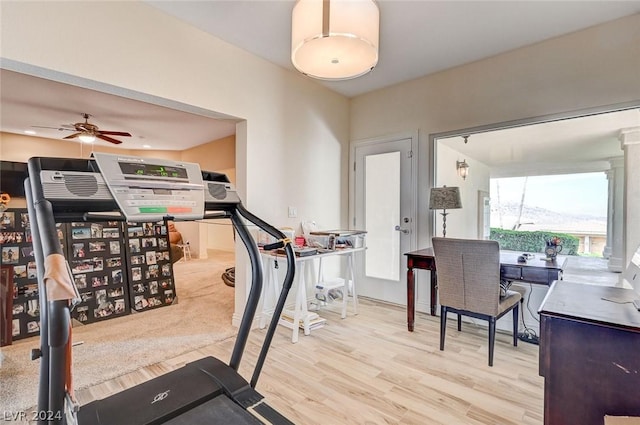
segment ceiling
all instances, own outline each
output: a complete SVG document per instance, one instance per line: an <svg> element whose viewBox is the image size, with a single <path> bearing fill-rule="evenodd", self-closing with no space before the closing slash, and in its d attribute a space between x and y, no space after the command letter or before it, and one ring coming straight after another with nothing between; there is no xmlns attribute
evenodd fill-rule
<svg viewBox="0 0 640 425"><path fill-rule="evenodd" d="M381 12L380 51L379 63L372 73L354 80L319 83L349 97L474 61L624 16L640 12L640 1L416 1L382 0L378 2ZM82 113L92 114L89 121L103 130L128 131L133 137L119 137L124 143L119 147L135 149L181 150L234 134L237 119L208 111L195 111L187 105L167 105L153 99L142 101L112 94L120 91L85 88L2 69L0 73L0 131L21 134L26 130L37 130L37 137L59 139L71 133L60 126L83 121ZM290 60L290 18L294 2L290 0L234 1L145 1L150 5L168 13L215 36L285 68L293 69ZM518 147L494 144L495 149L469 150L468 155L492 166L534 157L533 151L544 161L544 154L558 153L568 141L537 134L503 137L504 143L518 142ZM598 124L606 126L589 134L607 134L609 143L600 138L593 155L619 155L619 144L611 143L611 136L622 128L640 125L636 115L630 114L631 122L600 120ZM586 144L581 153L596 146L594 137L576 135L570 145L575 148L583 139ZM478 134L460 150L479 146L478 139L486 136ZM556 136L567 133L556 128L551 129ZM604 146L613 146L610 151L602 152ZM33 126L54 127L46 129Z"/></svg>
<svg viewBox="0 0 640 425"><path fill-rule="evenodd" d="M2 69L0 75L0 130L4 132L22 134L27 130L36 131L36 137L61 139L76 132L65 129L61 126L85 121L81 114L86 113L91 115L89 122L98 126L100 130L122 131L131 133L132 137L112 136L123 142L119 147L130 149L181 150L235 134L235 120L231 118L222 120L151 103L139 101L94 90ZM94 143L114 146L109 143L98 140ZM48 129L38 127L54 127Z"/></svg>
<svg viewBox="0 0 640 425"><path fill-rule="evenodd" d="M640 13L640 0L620 1L601 0L589 1L460 1L378 0L380 19L379 62L373 72L360 78L337 82L319 82L335 91L350 97L412 79L496 55L501 53L636 13ZM280 66L293 70L290 58L291 42L291 14L295 0L174 1L145 0L150 4L204 31Z"/></svg>
<svg viewBox="0 0 640 425"><path fill-rule="evenodd" d="M476 133L468 137L466 144L463 136L456 136L439 139L439 142L460 153L460 161L470 158L488 165L491 169L491 178L559 174L600 171L609 169L609 159L624 156L619 138L622 130L640 127L640 108L624 110L530 125Z"/></svg>

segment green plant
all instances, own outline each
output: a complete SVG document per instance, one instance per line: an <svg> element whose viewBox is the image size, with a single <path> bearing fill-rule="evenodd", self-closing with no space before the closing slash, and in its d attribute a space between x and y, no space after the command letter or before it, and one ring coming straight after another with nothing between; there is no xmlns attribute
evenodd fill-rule
<svg viewBox="0 0 640 425"><path fill-rule="evenodd" d="M491 228L490 233L490 239L499 242L501 249L506 250L543 253L546 245L546 242L555 238L559 239L563 248L560 254L567 255L577 255L580 240L576 237L568 234L562 233L543 231L525 231Z"/></svg>

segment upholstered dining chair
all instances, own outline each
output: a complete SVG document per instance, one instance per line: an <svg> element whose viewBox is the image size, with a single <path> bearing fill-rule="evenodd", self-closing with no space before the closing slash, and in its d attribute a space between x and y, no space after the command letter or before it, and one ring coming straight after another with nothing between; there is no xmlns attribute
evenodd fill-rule
<svg viewBox="0 0 640 425"><path fill-rule="evenodd" d="M436 265L439 297L441 306L440 331L440 350L444 351L447 315L450 312L458 315L458 331L461 331L461 316L467 316L488 321L489 334L488 365L493 366L496 325L496 320L513 310L513 345L517 347L519 307L522 294L508 289L502 298L500 292L500 260L499 245L497 241L445 238L434 237L432 241Z"/></svg>

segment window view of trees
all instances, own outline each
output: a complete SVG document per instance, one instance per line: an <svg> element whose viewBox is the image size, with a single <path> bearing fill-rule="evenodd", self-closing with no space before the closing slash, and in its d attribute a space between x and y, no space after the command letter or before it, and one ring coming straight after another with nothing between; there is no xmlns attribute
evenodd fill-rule
<svg viewBox="0 0 640 425"><path fill-rule="evenodd" d="M601 256L606 242L607 218L607 197L608 183L604 172L575 174L491 179L491 228L518 231L556 233L569 235L578 239L577 253L580 255ZM522 238L528 240L533 238ZM517 250L528 250L523 248ZM545 247L541 246L540 251Z"/></svg>

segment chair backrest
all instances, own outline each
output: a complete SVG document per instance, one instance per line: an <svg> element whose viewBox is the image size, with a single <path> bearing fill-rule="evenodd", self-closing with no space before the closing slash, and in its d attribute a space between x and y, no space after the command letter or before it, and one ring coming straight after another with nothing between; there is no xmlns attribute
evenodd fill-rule
<svg viewBox="0 0 640 425"><path fill-rule="evenodd" d="M500 289L500 256L498 241L445 238L435 237L432 239L436 265L438 288L440 299L440 304L448 307L496 316L499 311Z"/></svg>

